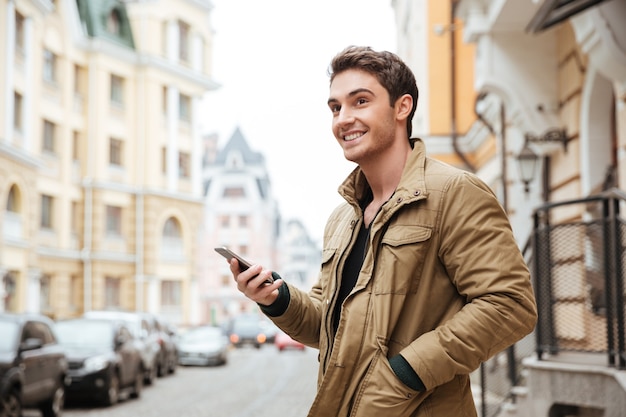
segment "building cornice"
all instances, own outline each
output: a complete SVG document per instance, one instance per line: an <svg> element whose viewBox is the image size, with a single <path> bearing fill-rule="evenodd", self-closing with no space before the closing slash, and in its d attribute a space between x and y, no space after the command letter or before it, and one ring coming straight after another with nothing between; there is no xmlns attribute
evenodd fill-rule
<svg viewBox="0 0 626 417"><path fill-rule="evenodd" d="M27 167L34 169L38 169L42 167L41 162L36 158L32 156L18 148L12 147L4 142L0 141L0 155L3 155L16 162Z"/></svg>

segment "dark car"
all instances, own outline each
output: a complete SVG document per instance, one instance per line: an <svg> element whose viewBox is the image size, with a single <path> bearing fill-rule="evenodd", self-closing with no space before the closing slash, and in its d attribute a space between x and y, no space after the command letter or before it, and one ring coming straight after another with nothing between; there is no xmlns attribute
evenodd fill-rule
<svg viewBox="0 0 626 417"><path fill-rule="evenodd" d="M229 331L229 338L234 347L241 347L247 345L251 345L258 349L266 342L267 338L263 330L260 319L255 316L238 316L231 321Z"/></svg>
<svg viewBox="0 0 626 417"><path fill-rule="evenodd" d="M142 313L123 311L116 311L101 310L86 312L82 317L105 319L124 322L134 337L134 341L141 353L144 370L144 381L147 385L151 385L156 379L158 373L160 348L158 331Z"/></svg>
<svg viewBox="0 0 626 417"><path fill-rule="evenodd" d="M157 363L157 374L161 377L170 374L175 373L178 364L177 351L175 340L176 336L171 325L167 321L155 314L147 313L142 313L142 315L150 324L158 336L157 340L160 348Z"/></svg>
<svg viewBox="0 0 626 417"><path fill-rule="evenodd" d="M65 392L64 382L67 369L67 363L63 348L58 344L54 329L54 322L43 315L31 314L18 314L0 313L0 416L7 417L20 417L23 408L38 408L44 417L57 417L61 415L64 406Z"/></svg>
<svg viewBox="0 0 626 417"><path fill-rule="evenodd" d="M128 393L133 398L140 397L143 385L144 370L140 352L135 344L133 335L123 322L105 319L78 318L57 322L56 327L60 343L65 348L69 365L66 392L68 401L95 401L108 406L119 402L121 392Z"/></svg>
<svg viewBox="0 0 626 417"><path fill-rule="evenodd" d="M181 365L197 365L201 366L216 365L222 365L227 363L230 344L228 338L222 328L213 326L200 326L189 330L179 337L178 346L178 360Z"/></svg>

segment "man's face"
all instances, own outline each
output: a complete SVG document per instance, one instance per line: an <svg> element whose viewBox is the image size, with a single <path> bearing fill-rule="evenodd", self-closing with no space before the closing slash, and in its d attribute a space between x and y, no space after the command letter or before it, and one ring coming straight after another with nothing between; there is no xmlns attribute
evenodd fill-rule
<svg viewBox="0 0 626 417"><path fill-rule="evenodd" d="M394 109L389 102L389 94L373 75L361 70L347 70L336 75L331 84L328 105L332 113L332 130L336 139L344 151L345 158L360 165L375 161L393 143L395 132L395 114Z"/></svg>

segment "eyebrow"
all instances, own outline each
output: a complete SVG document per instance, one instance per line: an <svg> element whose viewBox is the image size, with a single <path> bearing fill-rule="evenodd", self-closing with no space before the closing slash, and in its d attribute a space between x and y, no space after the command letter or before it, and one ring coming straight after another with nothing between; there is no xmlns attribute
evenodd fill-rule
<svg viewBox="0 0 626 417"><path fill-rule="evenodd" d="M361 93L367 93L373 95L374 95L373 91L370 90L366 88L359 88L352 91L346 96L351 97L352 97ZM327 102L327 104L330 104L338 101L339 100L332 97L330 97Z"/></svg>

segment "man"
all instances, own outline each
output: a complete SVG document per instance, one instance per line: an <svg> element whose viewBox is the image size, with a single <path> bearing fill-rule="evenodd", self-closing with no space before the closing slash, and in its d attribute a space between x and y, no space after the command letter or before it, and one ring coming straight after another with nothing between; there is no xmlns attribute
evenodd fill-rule
<svg viewBox="0 0 626 417"><path fill-rule="evenodd" d="M330 95L327 103L332 113L332 131L346 158L358 165L338 189L346 201L332 213L325 228L321 271L317 282L308 294L283 281L277 274L256 265L241 273L236 259L229 264L240 291L259 304L263 312L292 337L321 351L317 394L309 413L310 417L434 416L439 417L477 416L468 375L484 361L531 332L536 322L536 308L528 271L516 243L505 213L490 189L475 176L427 157L423 141L410 138L418 91L413 73L396 55L363 47L349 47L333 58L330 68ZM276 280L271 284L263 284L272 274Z"/></svg>

